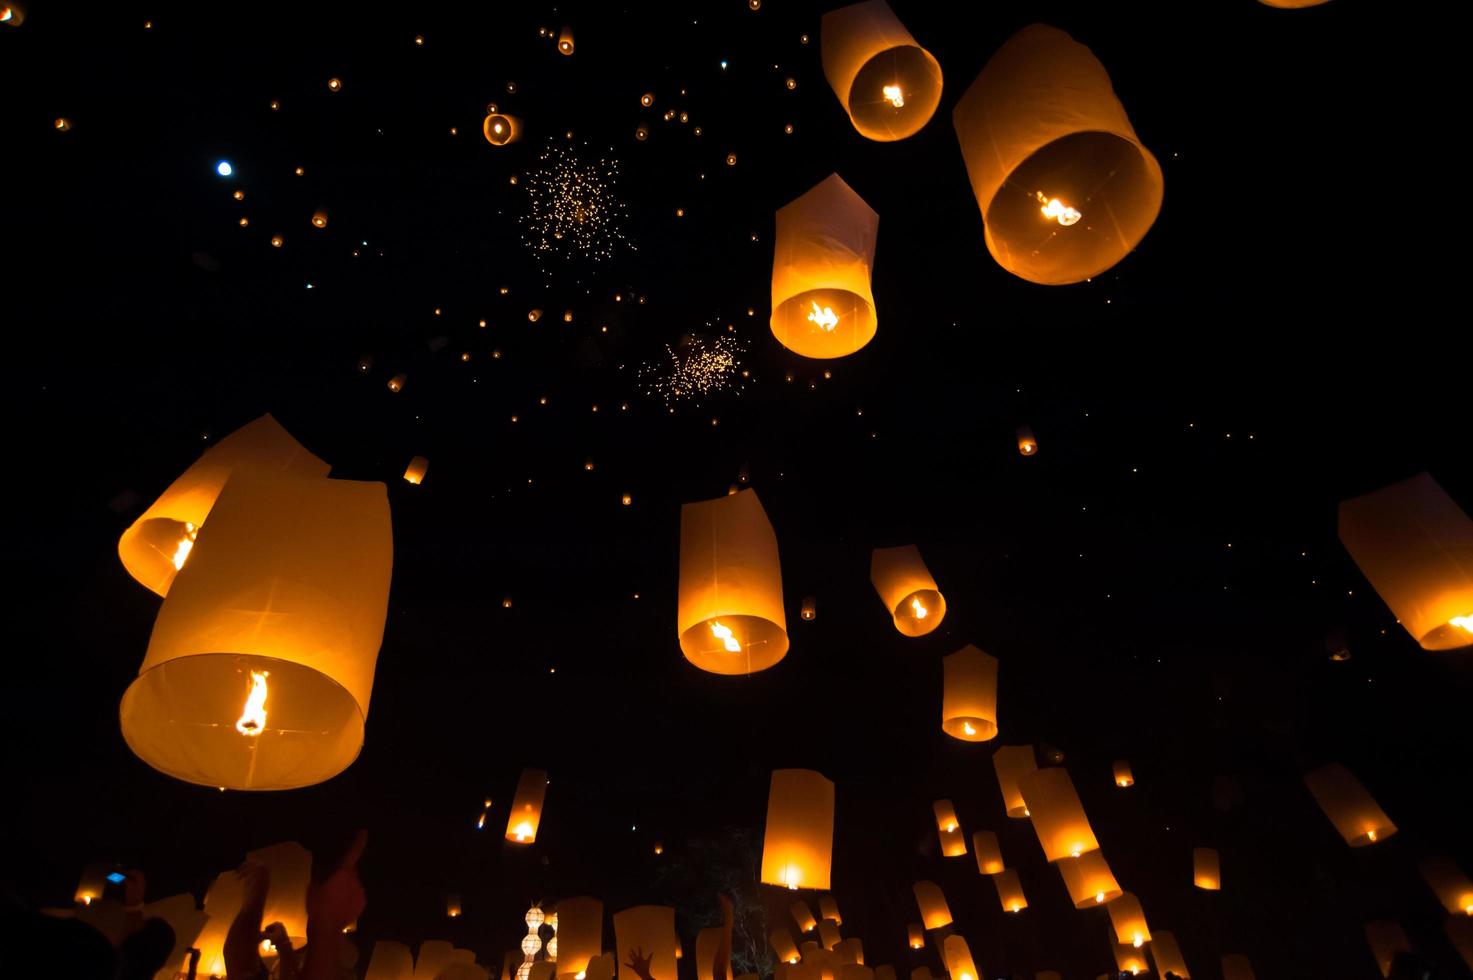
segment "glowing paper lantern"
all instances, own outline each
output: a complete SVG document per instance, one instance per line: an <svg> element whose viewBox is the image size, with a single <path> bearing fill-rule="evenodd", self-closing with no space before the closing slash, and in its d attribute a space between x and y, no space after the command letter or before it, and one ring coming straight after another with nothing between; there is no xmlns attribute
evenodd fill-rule
<svg viewBox="0 0 1473 980"><path fill-rule="evenodd" d="M1031 282L1053 285L1078 282L1108 271L1136 246L1154 222L1162 201L1163 177L1157 161L1138 139L1103 67L1090 51L1057 28L1036 24L1019 31L996 52L954 108L953 121L982 218L987 249L1004 269Z"/></svg>
<svg viewBox="0 0 1473 980"><path fill-rule="evenodd" d="M557 45L559 53L565 56L571 56L574 51L574 39L572 30L568 27L563 27L558 38Z"/></svg>
<svg viewBox="0 0 1473 980"><path fill-rule="evenodd" d="M1124 892L1106 905L1118 942L1139 948L1152 938L1138 898L1130 892Z"/></svg>
<svg viewBox="0 0 1473 980"><path fill-rule="evenodd" d="M841 357L860 350L873 338L878 324L870 282L879 221L878 214L835 173L777 212L771 295L770 329L783 346L802 356L823 359Z"/></svg>
<svg viewBox="0 0 1473 980"><path fill-rule="evenodd" d="M943 686L942 729L954 738L970 742L987 741L996 736L998 660L969 644L956 652L943 658Z"/></svg>
<svg viewBox="0 0 1473 980"><path fill-rule="evenodd" d="M160 596L166 596L178 571L182 568L225 483L235 470L261 470L305 478L326 478L330 466L304 449L269 413L236 430L206 452L178 477L122 535L117 548L123 565L134 579Z"/></svg>
<svg viewBox="0 0 1473 980"><path fill-rule="evenodd" d="M1037 769L1033 747L1029 745L1019 746L1002 746L993 754L993 761L1007 815L1013 818L1028 818L1029 812L1021 790L1021 780Z"/></svg>
<svg viewBox="0 0 1473 980"><path fill-rule="evenodd" d="M779 928L772 931L770 935L770 942L779 959L787 963L798 963L801 955L791 936L785 928Z"/></svg>
<svg viewBox="0 0 1473 980"><path fill-rule="evenodd" d="M933 811L935 815L942 854L946 857L964 856L967 852L965 838L956 816L954 808L950 800L938 800L933 803Z"/></svg>
<svg viewBox="0 0 1473 980"><path fill-rule="evenodd" d="M789 646L783 603L780 563L775 533L754 490L744 490L734 494L681 506L680 570L677 623L681 649L687 659L701 669L718 674L746 674L771 667L783 659Z"/></svg>
<svg viewBox="0 0 1473 980"><path fill-rule="evenodd" d="M414 963L412 954L408 947L398 941L378 940L373 946L365 980L412 980L414 972Z"/></svg>
<svg viewBox="0 0 1473 980"><path fill-rule="evenodd" d="M111 869L105 864L92 864L85 867L74 892L74 904L87 906L103 897L107 882L107 875Z"/></svg>
<svg viewBox="0 0 1473 980"><path fill-rule="evenodd" d="M585 972L585 980L614 980L616 972L614 961L614 956L610 953L604 953L592 958Z"/></svg>
<svg viewBox="0 0 1473 980"><path fill-rule="evenodd" d="M725 927L713 927L700 930L696 935L695 954L696 980L713 980L715 972L717 956L725 937ZM722 976L728 980L732 978L729 958L722 966Z"/></svg>
<svg viewBox="0 0 1473 980"><path fill-rule="evenodd" d="M1248 958L1242 954L1227 954L1222 957L1222 974L1223 980L1256 980L1256 975Z"/></svg>
<svg viewBox="0 0 1473 980"><path fill-rule="evenodd" d="M322 229L326 227L328 223L328 212L324 209L319 208L313 214L311 218L311 223L315 228Z"/></svg>
<svg viewBox="0 0 1473 980"><path fill-rule="evenodd" d="M404 474L404 479L411 484L419 485L426 474L428 465L427 459L421 456L417 456L412 458Z"/></svg>
<svg viewBox="0 0 1473 980"><path fill-rule="evenodd" d="M520 775L510 809L504 838L509 841L528 844L535 842L543 807L547 783L547 773L539 769L525 769Z"/></svg>
<svg viewBox="0 0 1473 980"><path fill-rule="evenodd" d="M483 120L483 134L486 140L493 146L503 146L516 141L520 138L522 129L521 120L508 114L498 112L492 109Z"/></svg>
<svg viewBox="0 0 1473 980"><path fill-rule="evenodd" d="M387 386L391 392L396 393L402 391L407 379L405 375L401 373L396 375L390 379Z"/></svg>
<svg viewBox="0 0 1473 980"><path fill-rule="evenodd" d="M1193 871L1194 885L1198 888L1206 890L1220 890L1221 886L1220 864L1218 852L1213 848L1198 847L1193 849Z"/></svg>
<svg viewBox="0 0 1473 980"><path fill-rule="evenodd" d="M1112 940L1111 945L1117 965L1118 971L1135 976L1149 971L1144 948L1136 948L1129 944L1116 943Z"/></svg>
<svg viewBox="0 0 1473 980"><path fill-rule="evenodd" d="M913 886L913 890L925 929L938 929L950 924L953 919L944 895L939 887L931 881L918 881Z"/></svg>
<svg viewBox="0 0 1473 980"><path fill-rule="evenodd" d="M760 879L763 883L781 885L791 889L803 888L824 889L830 887L834 809L834 784L820 773L802 769L773 770L770 785ZM833 901L827 898L820 903L822 915L828 917L823 901Z"/></svg>
<svg viewBox="0 0 1473 980"><path fill-rule="evenodd" d="M1436 894L1439 900L1450 914L1457 915L1473 916L1473 883L1449 857L1439 855L1425 858L1418 863L1418 868L1424 879Z"/></svg>
<svg viewBox="0 0 1473 980"><path fill-rule="evenodd" d="M803 621L812 621L816 619L816 599L813 597L805 597L802 601L800 614Z"/></svg>
<svg viewBox="0 0 1473 980"><path fill-rule="evenodd" d="M908 943L911 949L920 949L924 947L925 943L925 934L924 927L919 923L911 923L907 926L908 938Z"/></svg>
<svg viewBox="0 0 1473 980"><path fill-rule="evenodd" d="M1081 855L1099 846L1067 771L1061 768L1045 768L1030 773L1021 780L1020 786L1035 831L1048 861L1052 862Z"/></svg>
<svg viewBox="0 0 1473 980"><path fill-rule="evenodd" d="M1403 928L1398 922L1387 920L1368 921L1364 927L1367 940L1382 976L1390 977L1393 961L1398 953L1412 953L1412 946Z"/></svg>
<svg viewBox="0 0 1473 980"><path fill-rule="evenodd" d="M837 956L841 965L851 965L855 964L862 965L864 961L862 940L857 937L852 937L848 939L842 939L833 947L833 951Z"/></svg>
<svg viewBox="0 0 1473 980"><path fill-rule="evenodd" d="M790 906L791 913L799 928L801 933L811 932L816 927L817 923L809 907L805 901L799 899Z"/></svg>
<svg viewBox="0 0 1473 980"><path fill-rule="evenodd" d="M1183 980L1190 980L1190 974L1186 966L1174 934L1166 931L1158 931L1153 935L1150 945L1150 953L1158 975L1164 978L1168 971L1175 974Z"/></svg>
<svg viewBox="0 0 1473 980"><path fill-rule="evenodd" d="M980 976L967 943L960 934L950 934L943 941L943 961L952 980L979 980Z"/></svg>
<svg viewBox="0 0 1473 980"><path fill-rule="evenodd" d="M1379 595L1414 639L1426 650L1444 650L1473 645L1473 522L1429 475L1425 473L1339 504L1338 531L1341 542Z"/></svg>
<svg viewBox="0 0 1473 980"><path fill-rule="evenodd" d="M1006 869L991 877L996 888L1003 911L1015 913L1027 907L1027 904L1016 869Z"/></svg>
<svg viewBox="0 0 1473 980"><path fill-rule="evenodd" d="M311 854L296 842L284 842L249 852L246 859L266 866L271 882L262 919L263 923L282 922L295 947L300 946L306 939L306 897L311 868ZM225 976L223 949L229 928L243 901L242 883L234 868L218 874L204 896L204 911L208 918L195 943L201 954L197 972L199 976Z"/></svg>
<svg viewBox="0 0 1473 980"><path fill-rule="evenodd" d="M1127 788L1134 785L1134 780L1130 765L1128 760L1118 760L1113 763L1113 776L1116 786L1122 788Z"/></svg>
<svg viewBox="0 0 1473 980"><path fill-rule="evenodd" d="M602 952L603 902L591 897L574 897L559 901L553 913L557 916L557 976L584 980L591 961Z"/></svg>
<svg viewBox="0 0 1473 980"><path fill-rule="evenodd" d="M446 897L446 915L450 918L457 918L461 916L462 912L462 908L459 894L448 894Z"/></svg>
<svg viewBox="0 0 1473 980"><path fill-rule="evenodd" d="M623 910L612 917L617 943L616 957L620 980L636 980L636 975L626 967L632 950L639 947L644 955L651 957L650 972L658 980L677 977L676 952L678 947L673 908L666 906L653 906L645 905Z"/></svg>
<svg viewBox="0 0 1473 980"><path fill-rule="evenodd" d="M1102 905L1119 897L1122 892L1101 851L1097 849L1082 854L1078 857L1058 861L1055 865L1058 869L1075 907L1080 909Z"/></svg>
<svg viewBox="0 0 1473 980"><path fill-rule="evenodd" d="M821 26L821 55L825 76L859 134L875 141L895 141L915 134L929 121L939 104L943 84L942 71L936 59L915 41L884 0L869 0L824 13Z"/></svg>
<svg viewBox="0 0 1473 980"><path fill-rule="evenodd" d="M1031 456L1037 453L1038 445L1031 429L1026 426L1021 426L1016 429L1017 446L1021 455Z"/></svg>
<svg viewBox="0 0 1473 980"><path fill-rule="evenodd" d="M820 919L831 920L837 925L842 925L843 921L835 899L830 895L824 895L819 898Z"/></svg>
<svg viewBox="0 0 1473 980"><path fill-rule="evenodd" d="M1305 782L1320 807L1351 847L1364 846L1382 841L1396 833L1397 828L1351 771L1337 762L1305 774Z"/></svg>
<svg viewBox="0 0 1473 980"><path fill-rule="evenodd" d="M837 924L827 918L819 923L818 929L820 942L825 950L833 951L842 938Z"/></svg>
<svg viewBox="0 0 1473 980"><path fill-rule="evenodd" d="M876 548L872 554L871 580L885 607L892 615L897 630L907 636L916 637L928 634L940 624L946 613L945 600L925 565L916 546L905 545L891 548Z"/></svg>
<svg viewBox="0 0 1473 980"><path fill-rule="evenodd" d="M120 708L122 734L134 753L155 768L187 782L238 789L287 789L315 784L336 775L353 762L361 748L378 652L382 640L392 565L392 531L384 484L287 477L253 469L236 471L220 492L182 572L173 582L157 617L140 673L124 694Z"/></svg>
<svg viewBox="0 0 1473 980"><path fill-rule="evenodd" d="M972 835L973 849L975 854L979 872L986 875L995 875L1004 870L1005 866L1001 855L999 843L995 832L989 831L977 831Z"/></svg>

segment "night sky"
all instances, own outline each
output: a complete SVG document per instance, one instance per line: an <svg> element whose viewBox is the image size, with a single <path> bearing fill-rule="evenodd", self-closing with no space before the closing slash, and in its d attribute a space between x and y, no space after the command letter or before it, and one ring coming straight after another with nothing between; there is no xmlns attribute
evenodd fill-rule
<svg viewBox="0 0 1473 980"><path fill-rule="evenodd" d="M11 460L7 661L0 724L7 787L0 885L36 906L67 904L83 864L112 859L147 871L151 898L203 887L252 848L292 838L328 854L358 825L370 828L360 942L449 938L497 968L530 902L593 894L612 912L639 903L675 904L688 948L732 879L769 901L769 926L785 923L790 894L741 877L759 851L771 768L815 767L837 783L833 892L869 963L943 970L936 949L906 949L915 879L939 882L986 978L1046 969L1089 978L1112 967L1104 911L1074 911L1027 821L1005 818L990 757L997 744L1046 743L1060 749L1117 878L1179 942L1195 976L1216 977L1221 953L1248 954L1261 978L1378 977L1362 923L1395 917L1427 959L1462 976L1417 859L1444 852L1473 871L1466 798L1473 651L1422 652L1356 569L1334 533L1337 502L1425 470L1471 511L1467 333L1449 316L1441 213L1458 195L1410 161L1429 80L1398 62L1425 43L1429 63L1446 43L1407 9L1350 0L1289 12L1254 3L891 2L946 73L941 109L916 137L880 144L857 135L822 75L818 3L723 0L668 7L617 4L294 9L44 5L0 37L4 370ZM141 663L160 600L126 575L115 543L139 512L209 445L267 411L343 478L386 481L395 525L392 593L362 755L342 776L301 791L227 794L174 781L134 757L120 737L117 704ZM991 259L951 122L951 107L996 48L1019 28L1041 20L1092 48L1166 177L1163 211L1135 253L1090 283L1045 288L1011 276ZM779 537L791 649L779 666L746 678L705 674L681 657L675 630L679 504L720 496L746 472ZM873 282L879 333L861 352L833 361L806 360L780 347L767 327L774 210L836 171L881 215ZM608 258L537 256L526 245L529 184L549 149L604 168L616 231ZM970 746L940 731L941 657L969 642L1001 660L999 739ZM919 640L897 634L868 580L873 547L917 543L948 602L944 625ZM1332 760L1354 769L1401 830L1382 846L1348 849L1303 788L1302 772ZM965 830L995 829L1031 905L1007 917L971 859L940 858L930 802L952 798ZM658 387L670 357L724 337L746 371L704 395L666 401ZM525 766L547 768L552 782L535 846L504 843L505 807ZM479 130L489 102L525 121L520 142L493 148ZM1192 888L1192 847L1221 851L1224 891ZM538 30L567 25L577 38L570 58ZM1341 631L1353 658L1332 663L1324 640ZM400 479L414 455L430 460L422 486ZM1131 760L1136 786L1112 785L1115 758ZM1038 455L1018 455L1018 425L1037 434ZM466 915L445 920L444 893L460 893ZM496 802L484 833L473 827L485 796Z"/></svg>

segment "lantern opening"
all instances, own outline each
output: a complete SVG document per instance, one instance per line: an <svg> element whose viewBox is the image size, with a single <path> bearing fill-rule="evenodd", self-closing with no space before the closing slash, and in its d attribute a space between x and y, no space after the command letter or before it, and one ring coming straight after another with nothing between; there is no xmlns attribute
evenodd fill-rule
<svg viewBox="0 0 1473 980"><path fill-rule="evenodd" d="M859 70L850 86L847 107L855 129L870 140L891 141L908 137L921 129L935 112L942 94L942 73L936 59L918 45L901 45L884 50L866 62Z"/></svg>
<svg viewBox="0 0 1473 980"><path fill-rule="evenodd" d="M865 298L847 290L831 288L820 288L803 292L779 304L772 317L772 329L782 344L802 356L821 358L841 356L863 347L875 335L877 322L873 307ZM842 345L836 345L834 340L843 340Z"/></svg>
<svg viewBox="0 0 1473 980"><path fill-rule="evenodd" d="M946 607L944 598L939 591L932 589L922 589L907 595L893 612L893 617L898 630L906 636L921 636L933 630L944 615Z"/></svg>

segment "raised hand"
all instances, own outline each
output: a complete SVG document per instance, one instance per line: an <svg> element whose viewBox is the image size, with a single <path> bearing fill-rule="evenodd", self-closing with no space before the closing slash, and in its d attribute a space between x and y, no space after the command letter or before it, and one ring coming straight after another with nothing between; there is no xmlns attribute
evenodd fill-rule
<svg viewBox="0 0 1473 980"><path fill-rule="evenodd" d="M647 956L642 955L642 948L636 947L630 950L630 960L626 965L644 980L653 980L650 970L653 953Z"/></svg>
<svg viewBox="0 0 1473 980"><path fill-rule="evenodd" d="M247 908L264 906L269 890L270 882L269 869L263 864L248 858L236 871L237 877L241 880L243 892L242 897L242 905Z"/></svg>

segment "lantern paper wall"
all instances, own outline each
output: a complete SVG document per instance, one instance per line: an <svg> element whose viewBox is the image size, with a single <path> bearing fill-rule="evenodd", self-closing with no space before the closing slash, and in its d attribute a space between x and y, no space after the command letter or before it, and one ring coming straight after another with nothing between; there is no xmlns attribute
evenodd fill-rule
<svg viewBox="0 0 1473 980"><path fill-rule="evenodd" d="M943 943L943 960L952 980L979 980L980 976L967 943L960 934L947 935Z"/></svg>
<svg viewBox="0 0 1473 980"><path fill-rule="evenodd" d="M613 954L609 953L603 953L592 958L585 972L585 980L614 980L616 973Z"/></svg>
<svg viewBox="0 0 1473 980"><path fill-rule="evenodd" d="M783 659L788 648L777 541L772 527L754 489L710 500L684 504L681 511L680 570L677 623L681 649L687 659L701 669L718 674L746 674L771 667Z"/></svg>
<svg viewBox="0 0 1473 980"><path fill-rule="evenodd" d="M713 980L715 972L717 956L723 941L725 931L724 927L714 927L701 930L696 934L695 955L696 980ZM722 976L727 980L731 980L732 975L729 959L722 964Z"/></svg>
<svg viewBox="0 0 1473 980"><path fill-rule="evenodd" d="M1018 746L1002 746L993 754L993 761L1005 807L1008 816L1014 818L1028 818L1029 812L1021 790L1021 780L1037 769L1034 751L1031 745Z"/></svg>
<svg viewBox="0 0 1473 980"><path fill-rule="evenodd" d="M676 951L678 943L672 906L635 906L617 913L612 917L618 947L616 957L620 980L636 980L636 976L627 966L631 951L639 947L645 956L651 956L650 973L659 980L676 977Z"/></svg>
<svg viewBox="0 0 1473 980"><path fill-rule="evenodd" d="M446 915L450 918L457 918L462 914L462 910L460 898L459 894L448 894L446 897Z"/></svg>
<svg viewBox="0 0 1473 980"><path fill-rule="evenodd" d="M833 949L841 964L864 964L862 940L857 937L852 937L848 939L843 939L836 943Z"/></svg>
<svg viewBox="0 0 1473 980"><path fill-rule="evenodd" d="M1113 776L1116 786L1122 788L1127 788L1134 785L1134 780L1130 765L1127 760L1118 760L1113 763Z"/></svg>
<svg viewBox="0 0 1473 980"><path fill-rule="evenodd" d="M975 854L979 872L986 875L995 875L1004 870L1005 866L1001 855L999 843L996 834L991 831L977 831L972 836L973 847Z"/></svg>
<svg viewBox="0 0 1473 980"><path fill-rule="evenodd" d="M912 886L924 927L928 930L942 928L953 921L946 899L939 886L930 881L919 881Z"/></svg>
<svg viewBox="0 0 1473 980"><path fill-rule="evenodd" d="M1422 474L1339 504L1338 536L1362 572L1406 630L1425 650L1444 650L1473 645L1473 522L1427 473Z"/></svg>
<svg viewBox="0 0 1473 980"><path fill-rule="evenodd" d="M1264 5L1281 9L1300 9L1320 5L1329 1L1327 0L1260 0Z"/></svg>
<svg viewBox="0 0 1473 980"><path fill-rule="evenodd" d="M1173 932L1159 931L1153 935L1150 945L1150 953L1158 976L1164 978L1168 970L1184 980L1190 980L1190 975Z"/></svg>
<svg viewBox="0 0 1473 980"><path fill-rule="evenodd" d="M1033 771L1021 780L1020 787L1036 833L1049 862L1082 855L1099 847L1068 773L1063 768L1048 768Z"/></svg>
<svg viewBox="0 0 1473 980"><path fill-rule="evenodd" d="M924 927L919 923L911 923L907 926L908 938L908 943L911 949L920 949L924 947L925 943L925 936Z"/></svg>
<svg viewBox="0 0 1473 980"><path fill-rule="evenodd" d="M842 925L843 921L835 898L831 895L822 895L819 900L820 915L821 919L831 920L838 925Z"/></svg>
<svg viewBox="0 0 1473 980"><path fill-rule="evenodd" d="M1227 954L1222 957L1222 972L1223 980L1256 980L1256 975L1248 958L1242 954Z"/></svg>
<svg viewBox="0 0 1473 980"><path fill-rule="evenodd" d="M827 918L819 923L818 929L821 946L826 950L832 950L838 945L842 938L837 924Z"/></svg>
<svg viewBox="0 0 1473 980"><path fill-rule="evenodd" d="M1157 161L1139 140L1103 66L1090 50L1056 28L1036 23L1018 32L995 53L955 107L952 119L983 221L986 247L1004 269L1031 282L1052 285L1078 282L1103 273L1124 258L1146 234L1160 210L1164 181Z"/></svg>
<svg viewBox="0 0 1473 980"><path fill-rule="evenodd" d="M772 931L769 938L772 946L779 959L787 963L797 963L800 958L800 953L791 936L785 928L779 928Z"/></svg>
<svg viewBox="0 0 1473 980"><path fill-rule="evenodd" d="M518 780L509 813L505 839L518 843L534 843L540 823L548 779L545 771L538 769L524 769Z"/></svg>
<svg viewBox="0 0 1473 980"><path fill-rule="evenodd" d="M881 965L874 968L874 980L896 980L896 975L894 967L889 965Z"/></svg>
<svg viewBox="0 0 1473 980"><path fill-rule="evenodd" d="M997 890L1000 903L1004 911L1015 913L1027 907L1027 902L1016 869L1006 869L991 878Z"/></svg>
<svg viewBox="0 0 1473 980"><path fill-rule="evenodd" d="M852 962L844 962L840 964L836 980L875 980L876 971L860 963ZM858 942L857 938L847 942Z"/></svg>
<svg viewBox="0 0 1473 980"><path fill-rule="evenodd" d="M1145 948L1136 948L1128 944L1121 944L1111 940L1111 946L1119 971L1134 976L1148 972L1147 956Z"/></svg>
<svg viewBox="0 0 1473 980"><path fill-rule="evenodd" d="M121 731L133 752L154 768L187 782L243 790L287 789L315 784L336 775L353 762L361 748L378 652L382 640L392 565L392 532L384 484L288 477L238 468L220 492L181 574L174 580L156 620L140 673L124 694L120 708Z"/></svg>
<svg viewBox="0 0 1473 980"><path fill-rule="evenodd" d="M942 71L936 59L915 41L884 0L869 0L824 13L821 24L821 56L825 76L859 134L875 141L893 141L906 138L923 128L938 107L943 87Z"/></svg>
<svg viewBox="0 0 1473 980"><path fill-rule="evenodd" d="M1424 879L1436 894L1439 900L1450 914L1473 916L1473 883L1449 857L1439 855L1425 858L1417 864Z"/></svg>
<svg viewBox="0 0 1473 980"><path fill-rule="evenodd" d="M946 613L945 601L924 563L916 546L906 545L896 547L875 549L872 555L871 580L885 607L892 615L896 627L904 636L916 637L928 634L940 624Z"/></svg>
<svg viewBox="0 0 1473 980"><path fill-rule="evenodd" d="M761 882L793 888L829 888L833 836L834 784L816 771L798 769L774 770L771 777L761 869Z"/></svg>
<svg viewBox="0 0 1473 980"><path fill-rule="evenodd" d="M1038 449L1038 444L1031 429L1026 426L1021 426L1016 429L1017 448L1021 455L1028 456L1035 455Z"/></svg>
<svg viewBox="0 0 1473 980"><path fill-rule="evenodd" d="M1320 807L1349 845L1353 847L1364 846L1382 841L1394 834L1397 828L1355 776L1344 765L1332 763L1304 775L1305 782Z"/></svg>
<svg viewBox="0 0 1473 980"><path fill-rule="evenodd" d="M1075 908L1087 908L1111 902L1121 895L1122 891L1111 871L1101 851L1097 849L1082 854L1077 858L1060 860L1056 864Z"/></svg>
<svg viewBox="0 0 1473 980"><path fill-rule="evenodd" d="M1118 942L1136 947L1139 947L1151 939L1150 931L1138 898L1130 892L1124 892L1106 905Z"/></svg>
<svg viewBox="0 0 1473 980"><path fill-rule="evenodd" d="M414 963L412 954L408 947L400 942L379 939L373 946L365 980L413 980L414 972Z"/></svg>
<svg viewBox="0 0 1473 980"><path fill-rule="evenodd" d="M801 899L792 903L790 911L801 933L811 932L816 927L817 923L807 903Z"/></svg>
<svg viewBox="0 0 1473 980"><path fill-rule="evenodd" d="M1193 849L1193 871L1194 885L1198 888L1206 890L1220 890L1221 886L1220 864L1218 852L1213 848L1198 847Z"/></svg>
<svg viewBox="0 0 1473 980"><path fill-rule="evenodd" d="M1401 952L1412 953L1412 946L1402 926L1398 922L1387 920L1368 921L1364 927L1367 941L1382 976L1387 977L1391 976L1392 963L1396 955Z"/></svg>
<svg viewBox="0 0 1473 980"><path fill-rule="evenodd" d="M586 980L585 974L592 959L602 952L603 903L598 899L580 896L559 901L554 911L557 917L557 976L562 977L574 977L578 980Z"/></svg>
<svg viewBox="0 0 1473 980"><path fill-rule="evenodd" d="M800 957L806 962L815 961L825 952L817 941L813 940L809 940L800 943Z"/></svg>
<svg viewBox="0 0 1473 980"><path fill-rule="evenodd" d="M258 469L306 478L326 478L330 466L304 449L269 413L236 430L206 452L187 469L125 530L118 543L119 557L130 576L160 596L166 596L175 577L189 555L197 532L202 529L227 480L236 469Z"/></svg>
<svg viewBox="0 0 1473 980"><path fill-rule="evenodd" d="M878 214L835 173L777 212L771 292L771 331L783 346L802 356L821 359L841 357L862 349L876 334L877 319L871 287L871 275L878 232Z"/></svg>
<svg viewBox="0 0 1473 980"><path fill-rule="evenodd" d="M421 456L416 456L411 459L404 473L404 479L408 482L415 485L421 484L427 472L428 462L426 458Z"/></svg>
<svg viewBox="0 0 1473 980"><path fill-rule="evenodd" d="M943 685L942 728L948 734L963 741L978 742L990 740L997 735L997 700L998 660L970 644L943 658Z"/></svg>

